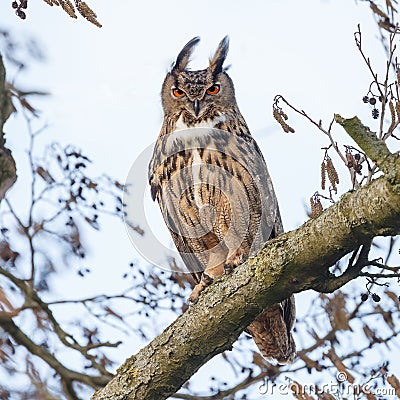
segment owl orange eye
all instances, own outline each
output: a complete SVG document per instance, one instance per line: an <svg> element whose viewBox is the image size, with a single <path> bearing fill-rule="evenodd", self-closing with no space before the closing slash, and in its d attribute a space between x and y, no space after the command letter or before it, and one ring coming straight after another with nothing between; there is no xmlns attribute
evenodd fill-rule
<svg viewBox="0 0 400 400"><path fill-rule="evenodd" d="M175 88L171 90L173 91L172 92L174 96L174 97L178 98L182 98L185 94L185 92L180 89L176 88Z"/></svg>
<svg viewBox="0 0 400 400"><path fill-rule="evenodd" d="M207 94L213 95L217 95L215 94L219 93L220 89L220 85L216 84L213 85L206 90Z"/></svg>

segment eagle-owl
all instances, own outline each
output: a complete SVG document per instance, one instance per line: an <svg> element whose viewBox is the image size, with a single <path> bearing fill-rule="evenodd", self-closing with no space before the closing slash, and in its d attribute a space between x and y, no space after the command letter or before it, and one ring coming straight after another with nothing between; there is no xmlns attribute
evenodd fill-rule
<svg viewBox="0 0 400 400"><path fill-rule="evenodd" d="M261 152L237 106L233 83L223 66L228 51L229 41L227 36L221 41L207 68L202 70L192 71L187 68L194 46L201 40L197 37L187 43L179 54L171 70L167 74L162 87L163 123L149 167L149 179L153 201L157 199L163 216L175 244L186 266L194 278L196 284L189 300L195 302L203 289L217 277L227 272L261 249L263 243L283 232L281 219L273 187ZM291 363L295 355L295 346L291 331L295 318L294 296L267 309L252 322L246 330L253 338L265 358L274 359L281 363Z"/></svg>

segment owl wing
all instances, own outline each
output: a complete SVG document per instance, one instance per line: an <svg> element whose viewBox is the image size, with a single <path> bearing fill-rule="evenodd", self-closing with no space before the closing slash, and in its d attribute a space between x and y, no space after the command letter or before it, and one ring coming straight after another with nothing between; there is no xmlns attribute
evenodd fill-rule
<svg viewBox="0 0 400 400"><path fill-rule="evenodd" d="M255 171L252 175L256 177L256 185L260 188L262 213L261 216L259 228L253 242L250 255L252 256L262 249L262 248L267 241L283 233L284 231L280 213L278 203L271 179L262 153L253 137L249 136L249 138L246 138L248 142L248 150L258 155L253 157L249 164L249 170Z"/></svg>

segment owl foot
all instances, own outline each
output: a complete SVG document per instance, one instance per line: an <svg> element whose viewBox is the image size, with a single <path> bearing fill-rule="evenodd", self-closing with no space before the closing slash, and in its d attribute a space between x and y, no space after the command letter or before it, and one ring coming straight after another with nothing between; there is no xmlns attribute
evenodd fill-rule
<svg viewBox="0 0 400 400"><path fill-rule="evenodd" d="M232 256L233 257L228 258L225 264L224 265L224 273L227 274L231 273L235 267L241 264L245 261L245 257L243 253L237 253Z"/></svg>
<svg viewBox="0 0 400 400"><path fill-rule="evenodd" d="M224 274L230 274L233 270L235 266L232 264L225 263L224 266Z"/></svg>
<svg viewBox="0 0 400 400"><path fill-rule="evenodd" d="M196 303L202 291L213 282L213 279L209 276L203 272L202 277L200 283L195 286L191 294L188 299L189 303L193 303L192 304Z"/></svg>

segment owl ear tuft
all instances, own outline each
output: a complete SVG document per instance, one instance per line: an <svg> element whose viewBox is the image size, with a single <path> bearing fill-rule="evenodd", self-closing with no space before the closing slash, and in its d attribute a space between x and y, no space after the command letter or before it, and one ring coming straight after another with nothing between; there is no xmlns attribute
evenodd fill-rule
<svg viewBox="0 0 400 400"><path fill-rule="evenodd" d="M196 37L192 39L183 47L178 56L174 65L173 70L180 71L184 71L186 68L190 60L190 57L192 53L195 46L199 43L200 39L199 37Z"/></svg>
<svg viewBox="0 0 400 400"><path fill-rule="evenodd" d="M213 74L214 75L216 75L222 72L222 67L225 60L226 59L229 48L229 36L225 36L219 44L217 49L214 55L210 60L209 68Z"/></svg>

